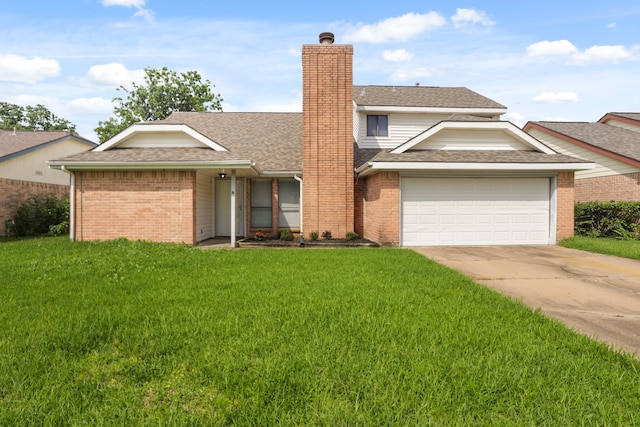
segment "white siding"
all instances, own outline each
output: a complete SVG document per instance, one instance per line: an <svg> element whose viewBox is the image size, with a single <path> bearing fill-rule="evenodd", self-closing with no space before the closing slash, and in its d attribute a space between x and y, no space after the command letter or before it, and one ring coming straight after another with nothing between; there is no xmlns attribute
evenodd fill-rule
<svg viewBox="0 0 640 427"><path fill-rule="evenodd" d="M212 179L211 177L201 173L197 173L196 178L196 241L199 242L214 237L213 222L214 218L213 213L213 194Z"/></svg>
<svg viewBox="0 0 640 427"><path fill-rule="evenodd" d="M608 125L614 126L637 132L640 132L640 124L633 124L616 120L614 119L610 119L606 121L607 126Z"/></svg>
<svg viewBox="0 0 640 427"><path fill-rule="evenodd" d="M388 114L384 112L378 112L368 111L366 112L360 112L358 120L354 120L354 127L357 123L357 133L356 140L360 148L376 148L385 149L394 148L406 142L410 139L423 132L432 126L451 116L450 114L389 113L389 137L370 137L366 136L366 114Z"/></svg>
<svg viewBox="0 0 640 427"><path fill-rule="evenodd" d="M563 154L575 156L595 162L596 164L594 169L575 172L575 179L593 178L638 172L638 169L630 165L576 145L537 129L529 129L528 133L538 139L557 152Z"/></svg>
<svg viewBox="0 0 640 427"><path fill-rule="evenodd" d="M489 129L485 130L473 129L469 130L459 129L445 129L432 136L427 140L413 147L412 150L500 150L530 150L530 147L517 140L507 133L501 130L497 130Z"/></svg>
<svg viewBox="0 0 640 427"><path fill-rule="evenodd" d="M136 134L136 136L124 141L117 146L120 148L138 148L161 147L169 147L173 148L180 147L205 147L205 145L199 141L196 140L183 132L146 132Z"/></svg>
<svg viewBox="0 0 640 427"><path fill-rule="evenodd" d="M47 165L47 161L61 158L70 155L85 151L92 147L74 140L67 140L41 148L35 150L25 154L15 157L0 163L0 178L46 183L61 185L70 185L70 175L60 170L49 169Z"/></svg>

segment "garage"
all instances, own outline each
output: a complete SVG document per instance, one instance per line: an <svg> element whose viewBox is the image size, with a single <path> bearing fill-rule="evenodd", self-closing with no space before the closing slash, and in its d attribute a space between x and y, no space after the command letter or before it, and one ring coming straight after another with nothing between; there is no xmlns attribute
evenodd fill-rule
<svg viewBox="0 0 640 427"><path fill-rule="evenodd" d="M401 182L401 246L481 245L550 244L550 178L440 178L402 177Z"/></svg>

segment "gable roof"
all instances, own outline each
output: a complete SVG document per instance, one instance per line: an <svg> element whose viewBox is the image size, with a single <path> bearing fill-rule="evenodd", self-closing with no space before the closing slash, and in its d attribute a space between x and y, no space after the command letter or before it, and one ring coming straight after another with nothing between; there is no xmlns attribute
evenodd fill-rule
<svg viewBox="0 0 640 427"><path fill-rule="evenodd" d="M506 111L506 107L465 87L439 87L417 86L353 86L353 96L355 104L359 106L413 107L421 107L459 109L493 109Z"/></svg>
<svg viewBox="0 0 640 427"><path fill-rule="evenodd" d="M190 147L118 147L117 142L103 150L99 149L73 155L50 162L51 167L58 168L64 165L70 168L152 168L156 167L171 168L238 168L251 169L258 173L272 174L283 173L300 173L302 169L302 113L278 113L176 112L164 120L137 125L152 128L163 128L180 129L189 135L208 139L211 143L203 145L202 148ZM218 146L228 151L215 151L211 146Z"/></svg>
<svg viewBox="0 0 640 427"><path fill-rule="evenodd" d="M577 122L550 122L542 121L540 122L530 122L525 125L525 131L533 127L583 147L620 160L626 160L637 166L640 161L640 133L626 129L601 123Z"/></svg>
<svg viewBox="0 0 640 427"><path fill-rule="evenodd" d="M625 121L638 122L635 124L640 125L640 113L630 113L614 112L610 112L601 118L598 122L603 123L610 119L627 119Z"/></svg>
<svg viewBox="0 0 640 427"><path fill-rule="evenodd" d="M95 147L95 143L76 134L66 131L10 131L0 130L0 161L4 161L34 151L38 149L70 139L86 144L88 149Z"/></svg>

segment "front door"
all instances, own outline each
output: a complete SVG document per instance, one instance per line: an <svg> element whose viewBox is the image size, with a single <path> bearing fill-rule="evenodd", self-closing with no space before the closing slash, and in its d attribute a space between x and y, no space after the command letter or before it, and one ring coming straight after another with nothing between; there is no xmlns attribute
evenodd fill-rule
<svg viewBox="0 0 640 427"><path fill-rule="evenodd" d="M215 232L216 236L227 237L231 237L231 214L230 210L231 198L231 179L217 179L215 191ZM240 179L236 179L236 199L235 214L236 236L240 236L244 235L244 200L243 181Z"/></svg>

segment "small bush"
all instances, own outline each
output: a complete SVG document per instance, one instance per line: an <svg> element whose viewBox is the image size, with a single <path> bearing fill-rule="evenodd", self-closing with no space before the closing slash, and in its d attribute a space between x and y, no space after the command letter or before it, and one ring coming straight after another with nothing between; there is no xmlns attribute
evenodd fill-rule
<svg viewBox="0 0 640 427"><path fill-rule="evenodd" d="M290 230L286 229L285 230L281 230L279 233L279 239L284 241L288 241L293 239L293 236Z"/></svg>
<svg viewBox="0 0 640 427"><path fill-rule="evenodd" d="M575 234L580 236L625 239L637 239L640 231L640 202L613 201L611 202L579 202L575 204Z"/></svg>
<svg viewBox="0 0 640 427"><path fill-rule="evenodd" d="M319 238L319 232L317 231L311 231L309 235L310 240L315 241L317 241Z"/></svg>
<svg viewBox="0 0 640 427"><path fill-rule="evenodd" d="M45 235L50 233L52 225L54 232L61 233L65 230L64 222L68 231L69 211L69 199L60 199L51 194L37 194L28 198L26 202L19 207L14 219L16 232L22 236L30 236Z"/></svg>
<svg viewBox="0 0 640 427"><path fill-rule="evenodd" d="M257 241L261 241L265 240L265 233L262 231L260 230L255 233L254 238Z"/></svg>
<svg viewBox="0 0 640 427"><path fill-rule="evenodd" d="M350 231L346 233L346 239L349 240L355 240L359 238L359 236L357 233Z"/></svg>
<svg viewBox="0 0 640 427"><path fill-rule="evenodd" d="M332 234L331 231L327 230L325 230L322 234L322 238L325 239L330 239L332 238Z"/></svg>

